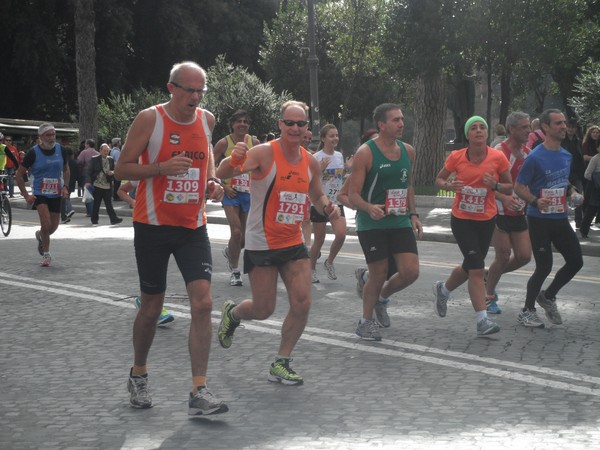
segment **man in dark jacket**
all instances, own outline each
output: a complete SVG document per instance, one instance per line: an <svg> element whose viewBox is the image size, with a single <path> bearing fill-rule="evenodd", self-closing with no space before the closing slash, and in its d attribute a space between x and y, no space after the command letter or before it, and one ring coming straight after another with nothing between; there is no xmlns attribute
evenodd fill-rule
<svg viewBox="0 0 600 450"><path fill-rule="evenodd" d="M567 132L565 138L561 143L561 147L570 152L573 158L569 177L569 181L575 188L578 192L583 193L584 185L584 176L585 166L583 158L583 153L580 140L577 134L578 124L575 119L570 119L567 124ZM579 206L575 208L575 220L576 228L579 228L583 217L583 206Z"/></svg>
<svg viewBox="0 0 600 450"><path fill-rule="evenodd" d="M93 225L98 224L99 216L99 210L103 199L112 225L123 222L121 218L117 217L112 204L112 184L114 176L114 160L108 156L110 149L109 144L103 144L100 148L100 154L91 158L89 165L85 187L93 186L93 195L94 199L91 220Z"/></svg>

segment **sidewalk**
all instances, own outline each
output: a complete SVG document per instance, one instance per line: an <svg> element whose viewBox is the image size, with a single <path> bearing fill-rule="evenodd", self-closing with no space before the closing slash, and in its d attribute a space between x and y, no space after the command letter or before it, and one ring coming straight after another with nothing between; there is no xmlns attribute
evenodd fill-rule
<svg viewBox="0 0 600 450"><path fill-rule="evenodd" d="M456 243L450 227L450 210L452 202L452 198L446 198L427 196L417 196L416 201L418 210L424 229L423 241L428 241L448 243ZM600 228L592 227L589 239L580 240L583 256L600 256ZM221 224L227 224L225 214L220 203L208 202L206 208L208 223ZM126 203L120 201L114 203L115 211L119 217L132 217L132 211ZM355 215L351 210L345 209L348 229L347 235L356 235L355 220ZM85 213L85 207L80 198L72 196L71 200L75 213ZM11 199L12 208L26 209L26 203L20 195L15 194L15 198ZM106 213L105 208L101 207L101 215ZM333 232L328 224L328 233Z"/></svg>

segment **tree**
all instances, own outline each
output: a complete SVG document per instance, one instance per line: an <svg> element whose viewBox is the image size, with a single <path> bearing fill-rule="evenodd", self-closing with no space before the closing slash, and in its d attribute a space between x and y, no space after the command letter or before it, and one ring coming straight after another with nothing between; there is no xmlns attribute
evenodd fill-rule
<svg viewBox="0 0 600 450"><path fill-rule="evenodd" d="M339 107L339 123L343 123L347 117L363 118L352 111L352 106L360 107L371 98L369 89L357 90L359 85L369 82L369 86L375 86L380 83L389 88L393 85L389 81L394 79L380 63L385 57L382 51L381 43L384 26L381 18L386 16L388 2L381 0L345 0L326 4L319 8L320 20L327 30L336 31L329 33L330 38L327 53L329 58L335 65L342 76L339 81L342 87L341 103ZM388 91L388 101L391 96Z"/></svg>
<svg viewBox="0 0 600 450"><path fill-rule="evenodd" d="M574 96L569 99L569 104L574 110L579 117L583 125L596 125L600 123L600 62L595 62L589 61L577 77L574 86Z"/></svg>
<svg viewBox="0 0 600 450"><path fill-rule="evenodd" d="M207 69L207 83L209 90L204 99L206 106L215 116L217 121L213 135L218 139L230 133L228 122L229 117L237 110L242 109L247 111L252 119L252 125L251 132L259 136L275 130L279 116L281 105L292 97L285 90L278 95L269 83L264 83L256 76L243 67L235 66L225 61L224 54L217 58L215 65Z"/></svg>
<svg viewBox="0 0 600 450"><path fill-rule="evenodd" d="M74 0L75 12L75 37L77 86L79 110L79 140L90 138L96 139L98 128L98 112L97 107L98 103L96 87L95 38L95 26L94 21L95 17L93 0Z"/></svg>
<svg viewBox="0 0 600 450"><path fill-rule="evenodd" d="M315 5L316 27L316 44L319 67L318 71L321 123L331 122L340 127L344 120L354 118L360 120L362 126L365 118L369 118L375 106L386 101L396 101L405 86L395 74L389 72L382 62L385 58L381 50L381 37L384 31L384 20L387 2L382 0L345 0L336 2L320 2ZM287 2L270 25L264 26L265 42L260 51L262 67L276 89L289 89L295 98L307 101L310 97L309 83L307 29L307 12L303 2Z"/></svg>
<svg viewBox="0 0 600 450"><path fill-rule="evenodd" d="M415 82L414 110L415 114L415 128L413 144L417 151L414 173L416 186L424 186L433 184L436 174L443 165L445 157L444 137L445 133L446 93L446 79L445 70L449 67L458 66L456 54L452 50L455 46L461 8L465 6L458 0L439 1L435 0L406 0L395 3L388 20L386 46L388 64L400 74Z"/></svg>
<svg viewBox="0 0 600 450"><path fill-rule="evenodd" d="M46 120L70 121L70 114L75 111L77 94L73 61L73 12L70 0L50 0L42 2L24 2L16 0L0 1L0 17L5 18L0 36L0 59L2 63L0 74L0 117L23 118Z"/></svg>
<svg viewBox="0 0 600 450"><path fill-rule="evenodd" d="M100 141L108 141L115 137L125 138L129 128L139 111L154 105L168 101L168 94L165 89L154 89L150 90L140 87L131 94L118 94L113 92L105 99L100 100L98 107L99 127L98 135Z"/></svg>

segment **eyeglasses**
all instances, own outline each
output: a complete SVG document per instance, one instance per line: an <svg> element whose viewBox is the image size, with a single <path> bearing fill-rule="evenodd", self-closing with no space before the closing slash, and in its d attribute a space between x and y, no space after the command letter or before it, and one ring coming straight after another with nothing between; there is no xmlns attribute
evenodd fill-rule
<svg viewBox="0 0 600 450"><path fill-rule="evenodd" d="M300 128L304 127L308 125L308 121L302 121L304 120L296 121L295 121L287 119L280 119L286 126L291 127L295 125L296 125Z"/></svg>
<svg viewBox="0 0 600 450"><path fill-rule="evenodd" d="M189 87L185 87L173 81L169 82L174 85L176 87L181 89L187 93L190 94L198 93L197 94L201 95L205 94L208 90L208 89L207 85L200 89L194 89Z"/></svg>

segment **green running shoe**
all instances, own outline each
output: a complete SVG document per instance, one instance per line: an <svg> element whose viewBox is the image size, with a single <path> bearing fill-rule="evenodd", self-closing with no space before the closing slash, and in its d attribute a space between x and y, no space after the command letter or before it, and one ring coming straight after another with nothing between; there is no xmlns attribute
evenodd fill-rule
<svg viewBox="0 0 600 450"><path fill-rule="evenodd" d="M227 300L224 304L222 308L222 315L220 324L218 330L218 336L220 344L224 348L230 348L232 344L234 331L239 326L241 321L234 320L231 316L231 311L236 305L233 301Z"/></svg>
<svg viewBox="0 0 600 450"><path fill-rule="evenodd" d="M285 385L303 385L303 378L299 375L292 369L289 367L289 363L293 359L283 358L278 358L275 362L271 364L268 380L272 382L278 382Z"/></svg>

